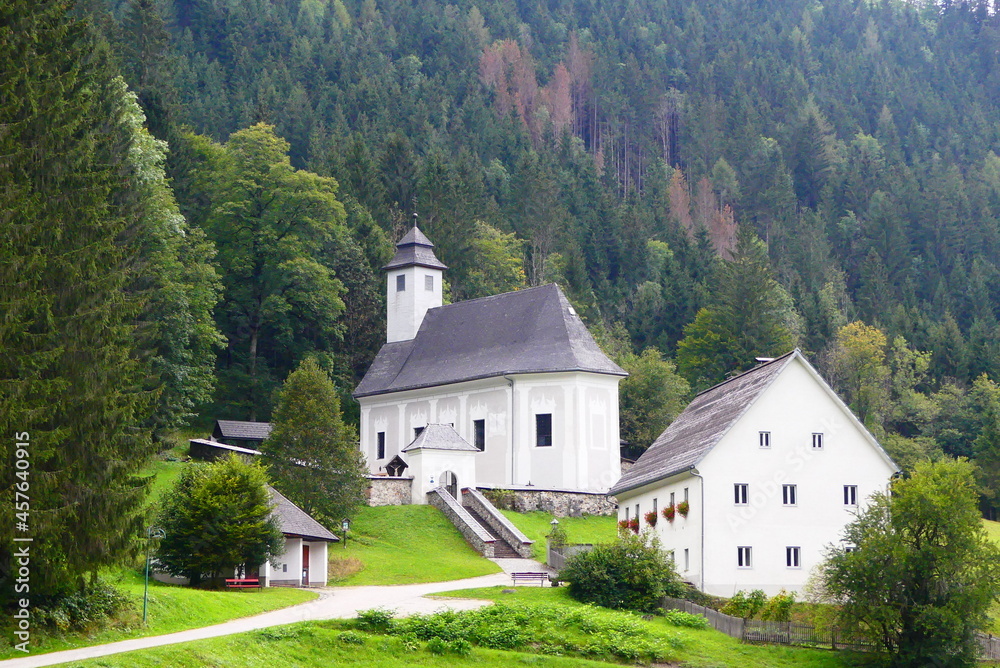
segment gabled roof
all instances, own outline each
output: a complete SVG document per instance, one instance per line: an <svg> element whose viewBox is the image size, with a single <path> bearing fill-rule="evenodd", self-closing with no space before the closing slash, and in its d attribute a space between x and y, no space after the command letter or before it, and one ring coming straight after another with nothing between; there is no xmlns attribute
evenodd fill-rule
<svg viewBox="0 0 1000 668"><path fill-rule="evenodd" d="M601 351L559 288L554 283L542 286L429 309L414 340L385 343L354 393L355 398L511 374L568 371L581 371L622 376L628 375Z"/></svg>
<svg viewBox="0 0 1000 668"><path fill-rule="evenodd" d="M397 251L392 259L383 269L392 269L407 266L423 266L432 268L443 269L448 268L441 261L437 259L432 249L434 245L415 225L396 245Z"/></svg>
<svg viewBox="0 0 1000 668"><path fill-rule="evenodd" d="M263 422L237 421L227 420L217 420L213 435L217 438L226 438L246 440L258 440L263 441L270 435L272 428L271 423Z"/></svg>
<svg viewBox="0 0 1000 668"><path fill-rule="evenodd" d="M799 351L796 350L727 380L698 394L681 414L677 417L608 492L612 495L663 479L692 468L705 456L763 392Z"/></svg>
<svg viewBox="0 0 1000 668"><path fill-rule="evenodd" d="M479 452L477 448L461 437L451 425L443 424L428 424L414 440L401 451L408 452L419 449Z"/></svg>
<svg viewBox="0 0 1000 668"><path fill-rule="evenodd" d="M272 487L268 486L268 490L275 507L273 511L279 522L279 527L283 534L298 536L305 538L330 541L340 541L337 537L287 498Z"/></svg>
<svg viewBox="0 0 1000 668"><path fill-rule="evenodd" d="M797 349L723 382L698 394L682 413L677 417L609 491L608 495L614 495L652 483L695 468L699 463L793 360L798 359L809 373L840 407L871 444L892 467L896 466L870 433L802 355Z"/></svg>

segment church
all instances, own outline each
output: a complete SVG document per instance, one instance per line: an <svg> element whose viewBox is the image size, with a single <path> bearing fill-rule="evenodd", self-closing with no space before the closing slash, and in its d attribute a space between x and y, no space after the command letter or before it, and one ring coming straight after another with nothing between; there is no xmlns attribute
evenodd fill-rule
<svg viewBox="0 0 1000 668"><path fill-rule="evenodd" d="M386 266L387 340L354 393L361 407L360 446L373 476L412 477L410 503L426 503L426 493L442 485L455 496L461 488L539 489L605 494L620 476L618 383L627 374L603 353L559 287L552 284L446 305L441 301L445 266L436 256L431 242L415 225L398 243L394 258Z"/></svg>

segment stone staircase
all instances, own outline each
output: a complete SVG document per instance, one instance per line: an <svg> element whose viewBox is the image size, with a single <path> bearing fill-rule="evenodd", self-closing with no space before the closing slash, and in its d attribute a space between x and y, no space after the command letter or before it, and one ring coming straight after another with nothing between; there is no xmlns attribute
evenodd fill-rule
<svg viewBox="0 0 1000 668"><path fill-rule="evenodd" d="M493 558L522 558L506 540L499 536L491 528L487 521L473 508L469 506L465 506L466 510L485 532L489 534L495 540L493 547Z"/></svg>
<svg viewBox="0 0 1000 668"><path fill-rule="evenodd" d="M427 493L428 503L442 511L475 549L488 558L530 558L532 554L532 542L519 530L477 490L473 488L463 489L460 493L461 500L455 499L444 486L440 486Z"/></svg>

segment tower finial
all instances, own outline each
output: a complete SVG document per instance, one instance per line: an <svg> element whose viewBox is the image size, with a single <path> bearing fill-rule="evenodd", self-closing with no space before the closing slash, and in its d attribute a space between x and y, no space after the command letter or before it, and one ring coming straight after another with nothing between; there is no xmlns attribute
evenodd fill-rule
<svg viewBox="0 0 1000 668"><path fill-rule="evenodd" d="M417 227L418 213L414 212L413 215L413 227L415 228Z"/></svg>

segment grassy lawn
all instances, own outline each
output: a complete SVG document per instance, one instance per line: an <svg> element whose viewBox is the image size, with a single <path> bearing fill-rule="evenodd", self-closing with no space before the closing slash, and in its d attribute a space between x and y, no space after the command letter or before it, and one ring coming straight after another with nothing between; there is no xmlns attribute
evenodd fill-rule
<svg viewBox="0 0 1000 668"><path fill-rule="evenodd" d="M425 505L363 507L353 519L346 548L339 544L330 547L330 573L339 579L330 585L386 585L446 581L491 574L501 570L496 564L482 557L469 546L461 535L438 509Z"/></svg>
<svg viewBox="0 0 1000 668"><path fill-rule="evenodd" d="M430 643L419 640L415 635L391 636L366 633L353 629L350 620L293 624L241 635L182 644L75 663L79 668L176 666L180 668L200 666L225 667L315 667L332 665L365 668L392 668L418 665L433 668L476 666L503 668L520 665L560 668L622 665L577 656L492 650L475 645L467 656L456 654L447 647L434 654ZM591 642L630 644L640 637L657 641L668 647L669 663L656 663L662 666L683 666L693 668L843 668L860 665L857 656L839 652L781 647L744 645L716 631L671 626L662 617L645 620L630 614L591 609L567 599L564 588L518 588L514 594L503 594L501 587L463 591L457 595L502 601L516 608L556 609L559 618L583 617L584 625L572 628L559 622L542 629L525 625L530 647L537 652L558 650L558 642L571 641L581 648ZM609 628L620 629L608 637Z"/></svg>
<svg viewBox="0 0 1000 668"><path fill-rule="evenodd" d="M605 543L613 541L617 534L617 519L612 516L583 516L559 518L559 525L566 532L569 543ZM501 511L512 522L530 539L535 541L532 547L534 559L546 563L546 535L550 532L553 515L542 510L529 513L519 513L511 511Z"/></svg>
<svg viewBox="0 0 1000 668"><path fill-rule="evenodd" d="M326 623L302 623L238 636L231 636L105 657L71 664L83 668L159 668L166 665L175 668L305 668L335 666L349 666L357 668L408 668L412 666L431 668L447 668L469 666L488 668L508 668L512 666L527 665L543 668L596 668L616 665L572 657L556 657L474 648L468 658L451 654L435 655L427 650L423 642L411 650L398 638L357 633L346 633L337 625Z"/></svg>
<svg viewBox="0 0 1000 668"><path fill-rule="evenodd" d="M134 614L109 627L89 633L70 633L59 635L47 635L33 629L31 641L31 654L69 649L173 632L206 626L306 602L317 597L315 592L286 588L266 588L260 591L214 591L194 589L150 581L149 594L148 625L142 626L143 577L137 573L126 571L111 579L114 585L126 593L136 602ZM3 632L3 644L0 648L0 659L25 656L10 647L11 633Z"/></svg>
<svg viewBox="0 0 1000 668"><path fill-rule="evenodd" d="M671 626L663 619L655 617L642 623L653 633L674 633L680 637L680 647L675 650L675 656L672 660L685 667L698 668L782 668L786 667L827 668L844 668L850 666L864 665L856 654L795 647L748 645L712 629L691 629ZM513 593L503 593L506 587L495 587L460 590L439 594L440 597L473 598L511 603L564 605L568 607L582 606L569 597L567 588L545 588L524 586L516 588Z"/></svg>

